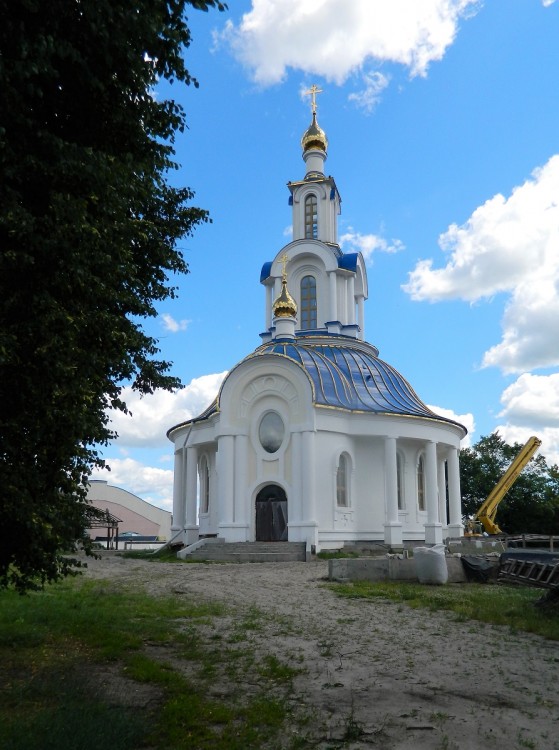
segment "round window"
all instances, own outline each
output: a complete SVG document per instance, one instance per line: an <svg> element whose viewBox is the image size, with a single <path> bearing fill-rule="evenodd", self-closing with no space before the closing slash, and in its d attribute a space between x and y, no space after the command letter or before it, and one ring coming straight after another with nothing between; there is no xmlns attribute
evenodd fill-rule
<svg viewBox="0 0 559 750"><path fill-rule="evenodd" d="M283 421L279 414L275 412L269 412L265 414L260 423L259 430L259 439L262 446L268 453L275 453L281 445L284 439L285 429Z"/></svg>

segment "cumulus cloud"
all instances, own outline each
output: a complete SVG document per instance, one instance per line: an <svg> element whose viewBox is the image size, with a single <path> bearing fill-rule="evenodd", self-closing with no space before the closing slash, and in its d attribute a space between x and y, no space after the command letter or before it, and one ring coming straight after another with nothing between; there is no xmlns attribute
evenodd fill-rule
<svg viewBox="0 0 559 750"><path fill-rule="evenodd" d="M341 247L345 247L351 251L356 252L361 252L366 262L372 262L372 255L376 252L395 253L401 250L405 247L401 241L397 239L388 240L381 236L373 234L363 234L354 231L353 227L348 227L348 231L340 237L339 241Z"/></svg>
<svg viewBox="0 0 559 750"><path fill-rule="evenodd" d="M186 330L188 326L192 321L187 319L177 321L169 314L164 313L160 316L162 321L163 326L165 330L174 333Z"/></svg>
<svg viewBox="0 0 559 750"><path fill-rule="evenodd" d="M229 44L237 58L248 68L254 81L265 87L284 80L289 67L341 84L371 61L398 63L408 68L412 76L424 76L431 62L442 59L448 46L454 42L460 20L476 10L479 0L388 0L304 0L253 0L251 10L243 16L238 26L229 20L223 32L215 36L217 42L224 41Z"/></svg>
<svg viewBox="0 0 559 750"><path fill-rule="evenodd" d="M507 443L525 443L531 435L535 435L543 441L540 450L550 465L559 463L559 374L539 375L525 373L505 389L501 397L503 408L498 416L505 421L494 428Z"/></svg>
<svg viewBox="0 0 559 750"><path fill-rule="evenodd" d="M459 423L468 429L468 434L462 439L460 444L461 448L471 447L473 434L475 433L476 428L474 415L471 413L459 414L449 409L433 405L427 405L430 410L441 416Z"/></svg>
<svg viewBox="0 0 559 750"><path fill-rule="evenodd" d="M519 426L528 426L532 429L540 430L548 427L559 429L559 373L544 376L525 373L519 377L516 381L506 388L501 397L501 402L505 408L498 415Z"/></svg>
<svg viewBox="0 0 559 750"><path fill-rule="evenodd" d="M142 499L166 510L172 511L173 473L172 469L167 470L155 467L147 466L131 458L120 459L112 458L108 461L111 470L95 470L92 474L92 479L97 480L101 479L107 481L112 485L125 488Z"/></svg>
<svg viewBox="0 0 559 750"><path fill-rule="evenodd" d="M445 267L435 269L432 260L423 260L418 263L403 288L415 300L435 301L461 299L471 302L503 292L510 294L503 319L503 336L501 342L485 353L483 366L498 366L506 373L519 372L559 364L559 337L556 330L559 317L559 211L559 155L554 155L543 167L536 169L525 183L513 190L510 196L496 195L477 209L463 226L452 225L439 239L439 245L450 257Z"/></svg>
<svg viewBox="0 0 559 750"><path fill-rule="evenodd" d="M362 74L362 79L365 87L360 91L349 94L348 100L353 103L367 114L371 113L379 102L381 98L382 93L389 83L390 78L377 71L373 71Z"/></svg>
<svg viewBox="0 0 559 750"><path fill-rule="evenodd" d="M122 448L128 446L154 447L166 445L166 432L173 425L199 415L214 399L227 372L217 373L193 379L186 387L175 393L159 390L152 394L141 396L130 388L125 388L122 396L132 415L127 415L117 411L111 413L111 427L119 434L118 445Z"/></svg>

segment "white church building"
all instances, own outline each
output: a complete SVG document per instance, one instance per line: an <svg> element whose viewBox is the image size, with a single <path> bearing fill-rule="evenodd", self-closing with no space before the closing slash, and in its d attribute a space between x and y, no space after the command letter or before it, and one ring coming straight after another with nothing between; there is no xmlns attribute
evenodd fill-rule
<svg viewBox="0 0 559 750"><path fill-rule="evenodd" d="M448 537L457 538L463 534L459 471L459 447L467 430L460 424L431 412L400 373L378 357L378 348L364 340L364 302L368 297L367 272L361 253L343 253L338 243L337 218L340 213L340 197L334 178L325 174L328 140L317 122L314 86L311 124L301 139L305 172L303 179L288 183L292 213L293 239L270 261L263 264L260 279L265 291L265 327L261 345L230 370L215 400L203 414L172 427L167 434L175 448L172 534L188 545L203 537L219 537L226 542L261 541L303 541L316 550L340 548L346 543L379 541L396 550L409 540L435 544Z"/></svg>

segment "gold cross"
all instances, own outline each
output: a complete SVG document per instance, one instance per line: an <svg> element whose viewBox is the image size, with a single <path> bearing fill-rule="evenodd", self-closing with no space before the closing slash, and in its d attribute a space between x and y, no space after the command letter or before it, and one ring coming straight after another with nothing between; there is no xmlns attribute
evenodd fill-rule
<svg viewBox="0 0 559 750"><path fill-rule="evenodd" d="M281 262L283 266L282 275L282 279L286 280L287 278L286 268L287 264L289 261L289 257L287 253L286 253L280 258L280 262Z"/></svg>
<svg viewBox="0 0 559 750"><path fill-rule="evenodd" d="M324 92L320 89L314 83L309 90L305 92L304 91L305 95L311 95L311 102L312 114L316 114L317 105L316 100L316 94Z"/></svg>

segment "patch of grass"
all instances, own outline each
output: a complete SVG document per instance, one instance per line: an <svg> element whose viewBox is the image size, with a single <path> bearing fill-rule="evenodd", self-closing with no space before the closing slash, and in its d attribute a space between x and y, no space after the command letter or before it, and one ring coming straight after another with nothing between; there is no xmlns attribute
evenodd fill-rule
<svg viewBox="0 0 559 750"><path fill-rule="evenodd" d="M360 557L359 553L352 551L336 550L338 551L321 551L317 553L316 558L326 560L333 559L356 558Z"/></svg>
<svg viewBox="0 0 559 750"><path fill-rule="evenodd" d="M264 659L258 670L260 675L277 683L292 685L293 679L304 671L300 668L292 667L281 661L274 654L269 654Z"/></svg>
<svg viewBox="0 0 559 750"><path fill-rule="evenodd" d="M224 639L213 639L212 620L226 614L222 605L190 601L185 597L156 598L107 582L74 579L23 597L11 592L0 592L0 747L4 750L93 750L106 746L114 750L137 750L145 746L153 750L241 750L272 746L291 718L288 695L278 697L278 689L288 685L299 671L269 656L259 667L249 646L232 650ZM213 697L212 688L227 682L240 685L247 679L251 690L239 689ZM249 610L243 626L256 628L260 613Z"/></svg>
<svg viewBox="0 0 559 750"><path fill-rule="evenodd" d="M405 582L387 581L375 583L358 581L345 584L328 584L341 596L351 598L378 598L395 602L403 602L408 606L414 608L425 608L431 611L445 610L453 612L455 621L476 620L497 625L509 627L512 632L522 631L536 634L552 640L559 640L559 617L550 610L546 611L532 605L543 595L541 590L527 587L502 585L466 584L439 586L430 586Z"/></svg>
<svg viewBox="0 0 559 750"><path fill-rule="evenodd" d="M116 553L119 555L127 559L133 559L148 560L156 562L162 562L183 563L184 561L177 557L177 551L167 547L160 550L128 550Z"/></svg>

